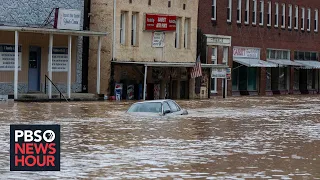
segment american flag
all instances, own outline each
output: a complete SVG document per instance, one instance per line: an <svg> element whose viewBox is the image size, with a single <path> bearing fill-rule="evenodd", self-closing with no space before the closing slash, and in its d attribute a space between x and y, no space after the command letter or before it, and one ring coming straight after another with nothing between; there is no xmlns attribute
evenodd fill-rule
<svg viewBox="0 0 320 180"><path fill-rule="evenodd" d="M200 54L197 59L194 67L193 68L191 72L191 78L201 77L202 75L202 69L201 67Z"/></svg>

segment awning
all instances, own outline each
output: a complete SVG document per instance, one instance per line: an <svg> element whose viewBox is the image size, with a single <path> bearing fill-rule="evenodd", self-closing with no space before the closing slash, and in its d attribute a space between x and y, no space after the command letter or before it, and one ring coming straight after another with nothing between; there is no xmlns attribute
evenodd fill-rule
<svg viewBox="0 0 320 180"><path fill-rule="evenodd" d="M320 69L320 62L316 61L300 61L296 60L298 61L294 61L303 65L304 66L300 68L305 69Z"/></svg>
<svg viewBox="0 0 320 180"><path fill-rule="evenodd" d="M65 30L55 29L43 28L25 27L6 26L0 26L0 31L13 31L33 33L48 34L58 34L63 35L82 36L105 36L108 34L105 32L85 31L79 30L81 31L75 30Z"/></svg>
<svg viewBox="0 0 320 180"><path fill-rule="evenodd" d="M239 63L248 67L278 67L278 65L276 64L261 60L257 59L249 59L237 58L235 59L234 60L234 61Z"/></svg>
<svg viewBox="0 0 320 180"><path fill-rule="evenodd" d="M298 63L294 61L288 60L266 60L269 62L274 63L280 66L300 66L298 67L304 66L300 63Z"/></svg>
<svg viewBox="0 0 320 180"><path fill-rule="evenodd" d="M194 67L195 65L195 61L194 63L190 62L183 63L177 62L143 62L123 61L113 61L111 62L117 64L121 64L134 65L132 64L138 65L142 65L150 67ZM229 66L221 64L201 64L201 67L204 68L228 68Z"/></svg>

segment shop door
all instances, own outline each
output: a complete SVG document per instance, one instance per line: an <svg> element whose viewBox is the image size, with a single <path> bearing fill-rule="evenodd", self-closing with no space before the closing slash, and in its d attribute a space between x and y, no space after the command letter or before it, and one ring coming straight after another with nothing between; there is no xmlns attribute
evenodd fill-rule
<svg viewBox="0 0 320 180"><path fill-rule="evenodd" d="M39 47L32 46L29 50L29 55L28 68L29 66L28 75L28 90L29 92L40 91L40 78L41 60L41 48Z"/></svg>

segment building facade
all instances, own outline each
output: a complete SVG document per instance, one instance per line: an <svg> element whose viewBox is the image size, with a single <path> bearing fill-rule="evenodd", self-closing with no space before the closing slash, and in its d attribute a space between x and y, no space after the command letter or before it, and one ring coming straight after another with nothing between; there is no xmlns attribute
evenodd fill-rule
<svg viewBox="0 0 320 180"><path fill-rule="evenodd" d="M91 0L90 30L111 32L107 37L103 39L102 48L101 65L102 69L101 74L101 93L113 96L117 87L122 89L121 99L143 99L142 91L146 87L146 99L172 98L176 99L185 98L191 98L195 96L194 89L195 80L190 77L190 72L195 63L197 55L196 51L197 31L198 0L189 1L184 0ZM90 53L89 64L89 87L95 87L96 70L95 53ZM90 46L90 52L95 52L96 50L94 46ZM93 38L90 41L90 45L98 40Z"/></svg>
<svg viewBox="0 0 320 180"><path fill-rule="evenodd" d="M254 95L291 94L311 94L319 92L319 70L320 66L319 59L320 43L319 34L319 14L320 2L312 0L296 1L284 0L204 0L199 3L199 17L198 26L201 31L208 39L212 37L220 37L230 39L231 43L231 47L225 47L220 45L207 43L207 63L227 63L232 69L232 80L228 81L228 95ZM221 84L221 80L212 79L210 88L212 95L218 94L222 94ZM222 42L220 39L214 42Z"/></svg>
<svg viewBox="0 0 320 180"><path fill-rule="evenodd" d="M23 27L28 28L42 28L44 31L52 28L55 8L76 9L80 11L80 30L83 26L84 0L60 0L46 1L42 0L34 1L26 1L18 0L16 1L6 1L1 4L0 11L0 51L1 55L0 70L0 95L4 95L13 94L14 90L14 66L15 40L18 36L19 50L18 90L19 93L40 92L45 92L45 75L48 75L49 36L50 33L41 33L41 30L35 29L38 33L25 32L21 31L15 38L15 31L11 29L18 29ZM68 35L62 35L58 31L57 35L53 35L53 49L52 80L62 92L67 92L68 70ZM72 47L71 76L71 92L82 92L82 37L78 36L73 36L71 40ZM54 88L53 92L57 92Z"/></svg>

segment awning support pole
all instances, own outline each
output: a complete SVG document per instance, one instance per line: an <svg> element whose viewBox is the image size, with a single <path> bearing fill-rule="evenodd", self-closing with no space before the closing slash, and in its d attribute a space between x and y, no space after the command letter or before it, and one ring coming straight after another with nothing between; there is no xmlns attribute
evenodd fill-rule
<svg viewBox="0 0 320 180"><path fill-rule="evenodd" d="M147 71L148 67L149 66L145 65L144 79L144 83L143 96L143 100L146 100L146 93L147 79Z"/></svg>
<svg viewBox="0 0 320 180"><path fill-rule="evenodd" d="M96 83L97 87L96 87L97 89L97 94L100 94L100 69L101 53L101 38L99 35L98 40L98 49L97 54L98 52L97 57L97 85Z"/></svg>
<svg viewBox="0 0 320 180"><path fill-rule="evenodd" d="M14 77L14 98L15 100L18 99L18 75L19 53L19 44L18 46L19 42L19 32L17 31L15 31L15 60Z"/></svg>
<svg viewBox="0 0 320 180"><path fill-rule="evenodd" d="M53 48L53 34L50 34L49 39L49 51L48 66L48 77L51 81L52 79L52 56L53 52L52 54ZM48 84L48 93L49 99L52 99L52 84L50 81Z"/></svg>
<svg viewBox="0 0 320 180"><path fill-rule="evenodd" d="M70 34L68 37L68 77L67 82L68 86L67 89L67 93L69 100L71 97L71 70L72 72L71 63L72 65L71 61L72 57L71 51L72 53L72 37Z"/></svg>

